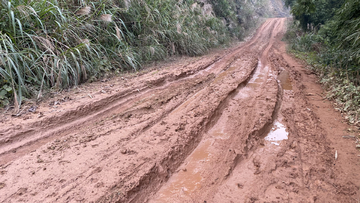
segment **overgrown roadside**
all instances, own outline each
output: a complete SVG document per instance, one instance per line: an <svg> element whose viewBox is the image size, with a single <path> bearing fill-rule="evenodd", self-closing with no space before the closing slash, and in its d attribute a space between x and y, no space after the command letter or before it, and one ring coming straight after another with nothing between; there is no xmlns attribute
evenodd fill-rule
<svg viewBox="0 0 360 203"><path fill-rule="evenodd" d="M325 97L330 100L334 101L334 107L343 114L344 118L351 124L360 127L360 56L359 52L360 44L358 39L360 26L359 21L360 1L350 1L346 0L336 1L313 2L308 4L294 0L286 0L291 7L295 20L289 22L289 28L285 37L289 44L289 51L299 58L307 62L308 68L316 73L327 92ZM305 8L309 8L308 13L305 12Z"/></svg>
<svg viewBox="0 0 360 203"><path fill-rule="evenodd" d="M348 127L345 137L350 135L350 139L354 139L353 147L360 148L360 132L359 134L360 126L360 112L359 107L360 103L360 86L356 84L357 82L357 73L351 73L346 70L346 68L340 69L334 65L328 65L323 61L326 61L326 52L330 52L330 50L326 50L326 48L318 49L319 46L322 46L319 41L319 35L315 34L308 34L304 33L296 26L292 20L289 20L288 25L289 28L284 39L289 43L288 50L293 56L303 61L310 74L316 74L316 80L321 84L325 91L316 93L323 100L330 100L333 106L330 106L340 113L343 120L341 122L351 123L352 127Z"/></svg>
<svg viewBox="0 0 360 203"><path fill-rule="evenodd" d="M305 58L295 57L293 52L289 54L289 47L292 44L286 44L284 39L279 45L279 50L283 53L282 56L291 66L287 69L291 71L292 79L298 81L298 87L304 96L304 100L307 105L303 107L308 111L313 112L316 117L314 119L319 121L320 125L312 127L316 128L321 127L327 138L329 146L328 151L331 155L330 159L334 159L334 173L338 174L340 179L348 177L348 180L354 180L354 184L357 186L357 190L359 190L360 182L359 170L360 164L359 158L360 156L358 151L355 146L359 141L360 131L358 127L352 124L349 124L348 119L344 117L342 113L334 108L334 101L326 99L326 90L319 79L319 74L314 69L310 68L308 63L303 60ZM354 200L348 202L358 202L360 198L358 194ZM319 136L318 134L314 133L313 136ZM316 202L317 197L314 197L314 202ZM305 125L304 128L312 128ZM343 192L348 193L344 191L337 191L341 193ZM348 183L349 187L353 183ZM299 123L296 125L304 125L300 123ZM322 188L324 187L322 186L317 185ZM330 202L330 199L326 201ZM292 24L287 25L291 26Z"/></svg>
<svg viewBox="0 0 360 203"><path fill-rule="evenodd" d="M127 0L114 1L110 0L69 2L64 0L58 1L1 1L0 6L0 43L0 106L7 106L17 114L21 111L20 106L26 98L41 99L44 94L50 90L60 90L75 86L85 81L94 81L103 76L119 73L128 70L137 70L150 61L162 60L170 56L179 55L197 56L207 53L209 49L227 44L231 41L242 39L257 23L260 18L270 14L265 0L253 2L234 0L206 1L186 0L182 1L170 0L143 0L139 1Z"/></svg>

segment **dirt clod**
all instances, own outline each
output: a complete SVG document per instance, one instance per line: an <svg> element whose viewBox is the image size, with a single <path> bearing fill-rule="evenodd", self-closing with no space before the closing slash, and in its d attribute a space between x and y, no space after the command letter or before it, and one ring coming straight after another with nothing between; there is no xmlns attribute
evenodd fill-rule
<svg viewBox="0 0 360 203"><path fill-rule="evenodd" d="M127 153L127 149L121 149L121 151L119 151L123 154L126 154Z"/></svg>

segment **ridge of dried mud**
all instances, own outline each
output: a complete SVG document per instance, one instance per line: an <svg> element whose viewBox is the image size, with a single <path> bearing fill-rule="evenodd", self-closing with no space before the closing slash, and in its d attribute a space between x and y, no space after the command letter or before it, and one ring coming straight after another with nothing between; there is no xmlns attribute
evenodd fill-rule
<svg viewBox="0 0 360 203"><path fill-rule="evenodd" d="M50 105L40 105L36 114L24 114L19 117L5 120L0 128L0 202L208 202L358 202L360 185L358 171L354 164L349 163L350 158L334 159L334 150L339 145L332 143L337 138L329 135L328 128L320 119L326 119L313 108L313 103L306 97L309 81L305 81L301 65L286 54L284 43L280 41L285 29L285 18L274 18L266 21L249 41L227 51L222 51L177 65L151 71L135 77L124 77L90 88L100 93L76 92L83 97L79 101L69 100L74 94L56 101ZM289 135L287 139L275 144L264 139L274 127L275 120L281 122ZM356 153L356 149L343 149L350 153Z"/></svg>

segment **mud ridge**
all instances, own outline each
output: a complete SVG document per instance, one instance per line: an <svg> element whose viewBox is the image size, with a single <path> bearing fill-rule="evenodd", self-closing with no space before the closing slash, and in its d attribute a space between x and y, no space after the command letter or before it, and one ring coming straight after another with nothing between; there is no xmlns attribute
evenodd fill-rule
<svg viewBox="0 0 360 203"><path fill-rule="evenodd" d="M132 135L132 136L136 136L142 133L143 133L152 127L157 124L164 118L167 116L181 105L184 103L179 102L179 103L170 109L171 110L166 111L163 113L157 118L150 123L142 129ZM196 85L195 84L195 88L197 85L200 86L199 90L191 93L187 96L193 95L202 90L204 86L205 86L211 82L216 77L212 75L210 75L204 82L203 80Z"/></svg>
<svg viewBox="0 0 360 203"><path fill-rule="evenodd" d="M22 143L20 146L9 149L5 151L0 151L0 156L10 153L13 151L20 151L19 148L25 147L31 145L39 140L44 139L43 143L52 140L47 138L51 137L61 131L72 130L78 126L105 115L117 108L143 95L148 93L148 91L153 91L160 87L165 88L174 83L180 81L197 74L207 68L225 59L225 64L218 64L226 67L222 70L226 70L228 66L227 64L231 64L238 56L240 52L245 48L240 47L221 57L217 56L211 61L196 67L195 69L190 69L186 71L183 71L179 74L167 76L167 75L161 77L153 81L148 82L145 86L132 88L115 94L104 99L99 100L87 105L80 106L73 110L67 111L64 115L47 118L45 121L36 122L31 124L30 130L21 131L14 134L8 133L8 136L0 140L0 147L6 146L12 143ZM43 134L38 138L30 138L39 133ZM51 132L47 132L49 128L53 128ZM39 127L42 130L34 130ZM7 132L15 130L7 129ZM201 60L194 63L201 63ZM24 139L29 140L24 143ZM191 64L187 66L192 66L195 64Z"/></svg>
<svg viewBox="0 0 360 203"><path fill-rule="evenodd" d="M59 117L53 117L46 120L45 123L42 121L34 124L33 129L20 132L4 140L0 141L0 147L6 146L12 143L18 143L25 140L30 140L16 147L4 151L0 151L0 156L2 156L13 151L18 151L19 148L26 147L35 143L39 143L40 140L44 139L44 143L50 141L47 138L51 137L61 131L63 132L72 130L83 124L96 119L110 113L120 106L133 101L137 98L142 96L145 94L151 94L147 91L153 91L160 87L164 89L168 86L178 81L195 74L195 73L182 77L175 77L172 79L168 79L172 82L166 82L167 80L160 80L163 82L152 83L152 85L139 90L125 91L93 103L89 105L80 106L76 110L70 111ZM220 60L216 60L204 66L201 66L200 71L214 64ZM205 85L211 81L211 76L210 79L206 79L205 81L200 81ZM41 126L41 130L40 132L35 130L36 126ZM41 133L41 137L33 139L32 136L40 134ZM56 126L50 124L56 122ZM54 128L49 131L47 129L49 128ZM89 111L93 113L89 116ZM156 120L161 120L161 117ZM128 100L123 101L124 99Z"/></svg>
<svg viewBox="0 0 360 203"><path fill-rule="evenodd" d="M22 131L18 132L14 134L9 137L2 138L0 141L0 147L7 145L10 143L19 141L25 138L33 136L35 133L39 133L39 131L34 129L39 128L43 131L49 128L53 128L66 125L57 131L59 131L64 129L71 125L72 121L79 125L83 124L78 122L80 120L87 120L92 119L88 116L90 111L92 116L92 117L104 115L113 109L131 99L131 97L140 96L148 90L158 87L164 86L168 83L177 81L196 74L200 71L203 70L227 57L230 57L230 61L228 60L225 62L229 64L235 60L237 54L244 49L244 47L240 47L227 54L221 57L218 56L214 59L206 64L198 66L194 69L190 69L177 75L171 76L169 77L165 75L154 81L149 81L146 85L141 87L137 87L120 92L105 99L99 100L87 105L79 106L77 109L68 111L64 114L60 116L51 117L41 121L33 123L29 126L30 130ZM14 129L9 129L4 130L2 134L7 133L9 136L9 131L17 131ZM255 42L249 42L251 43L245 47L251 46ZM29 142L35 142L38 140L36 139ZM121 102L123 100L129 98L127 101ZM1 152L0 154L9 153L7 152ZM271 25L269 22L265 25ZM18 149L14 148L9 151ZM49 136L44 135L44 138ZM193 64L187 65L192 66Z"/></svg>
<svg viewBox="0 0 360 203"><path fill-rule="evenodd" d="M278 87L276 97L275 106L271 114L270 118L265 121L259 128L255 128L253 131L249 132L245 142L246 143L241 154L237 154L232 164L231 165L231 170L227 176L229 176L232 172L235 167L239 165L242 161L247 159L249 158L249 154L254 151L259 147L259 145L263 143L263 138L267 135L271 128L276 118L278 113L281 106L282 98L282 89L280 84L276 81ZM256 96L259 97L260 95Z"/></svg>
<svg viewBox="0 0 360 203"><path fill-rule="evenodd" d="M213 113L210 117L205 127L205 133L214 126L217 122L222 113L227 106L230 101L231 100L236 96L238 92L246 86L251 78L253 77L255 70L256 72L256 67L255 69L253 69L248 78L243 82L238 85L236 89L232 90L228 95L223 101L221 101L220 105L215 109ZM236 59L232 60L235 61ZM258 67L258 64L257 65Z"/></svg>
<svg viewBox="0 0 360 203"><path fill-rule="evenodd" d="M169 84L196 74L204 69L205 69L224 58L226 55L221 57L217 56L212 60L206 64L198 66L194 69L192 68L183 72L178 75L166 75L159 78L153 81L149 81L141 87L136 87L130 88L101 100L93 102L89 104L80 106L73 110L68 111L62 115L48 118L44 121L35 122L31 124L31 128L35 128L28 130L19 132L15 135L13 135L11 140L2 138L0 141L0 148L6 143L19 140L22 137L30 136L36 127L40 127L44 129L70 123L77 120L81 119L83 117L88 117L89 113L95 114L98 112L105 114L124 103L130 101L128 100L123 102L123 100L128 98L133 99L132 97L136 96L138 97L150 90L164 86ZM7 133L16 129L9 128L2 131L3 134ZM200 61L194 63L201 63L201 58ZM193 64L187 65L192 66Z"/></svg>
<svg viewBox="0 0 360 203"><path fill-rule="evenodd" d="M191 132L186 136L191 139L186 139L185 142L172 147L170 151L168 151L166 155L163 156L161 160L156 163L150 168L148 172L144 174L130 190L121 196L117 195L119 192L112 192L112 194L108 195L97 200L99 202L115 201L116 202L146 202L149 195L146 194L150 193L154 193L161 187L162 183L166 182L171 175L171 174L175 172L185 159L198 145L202 138L202 137L214 122L223 109L225 108L226 104L242 86L246 85L249 80L253 74L257 66L257 62L251 69L251 72L247 76L242 78L242 82L238 83L236 87L227 93L227 95L222 99L214 110L212 110L208 117L204 117L199 123L198 126L200 126L200 131ZM223 73L224 75L227 71L231 73L233 70L228 69ZM234 63L235 59L232 63Z"/></svg>

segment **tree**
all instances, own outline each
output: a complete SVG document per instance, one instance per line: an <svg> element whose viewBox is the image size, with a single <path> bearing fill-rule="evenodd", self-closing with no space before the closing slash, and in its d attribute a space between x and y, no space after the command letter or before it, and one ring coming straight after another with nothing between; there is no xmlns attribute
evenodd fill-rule
<svg viewBox="0 0 360 203"><path fill-rule="evenodd" d="M344 4L345 0L286 0L286 5L292 6L292 12L296 20L299 20L301 25L302 29L306 31L310 29L324 24L333 18L335 14L337 9L341 7Z"/></svg>
<svg viewBox="0 0 360 203"><path fill-rule="evenodd" d="M296 2L296 0L285 0L285 5L288 7L292 7Z"/></svg>
<svg viewBox="0 0 360 203"><path fill-rule="evenodd" d="M313 14L316 10L314 0L297 0L295 4L293 6L291 11L295 18L295 19L300 21L300 24L303 30L308 30L308 25L311 24L311 14Z"/></svg>

